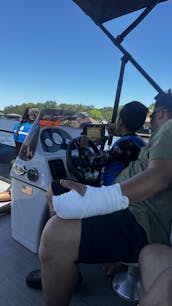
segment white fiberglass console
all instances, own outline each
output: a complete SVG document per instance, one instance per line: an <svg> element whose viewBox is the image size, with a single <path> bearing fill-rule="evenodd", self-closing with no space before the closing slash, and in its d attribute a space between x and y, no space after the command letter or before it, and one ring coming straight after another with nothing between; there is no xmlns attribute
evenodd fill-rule
<svg viewBox="0 0 172 306"><path fill-rule="evenodd" d="M47 109L40 112L40 113L21 148L18 156L15 161L11 170L12 192L11 226L12 232L12 237L17 241L32 251L36 253L38 252L40 238L42 230L49 216L46 200L46 192L48 187L54 179L67 177L69 175L66 165L66 148L73 137L79 136L80 131L73 128L63 126L59 126L58 112Z"/></svg>

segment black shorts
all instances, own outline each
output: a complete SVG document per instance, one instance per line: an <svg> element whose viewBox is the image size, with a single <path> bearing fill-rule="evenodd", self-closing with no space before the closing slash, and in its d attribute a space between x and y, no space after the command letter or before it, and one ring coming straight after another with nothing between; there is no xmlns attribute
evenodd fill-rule
<svg viewBox="0 0 172 306"><path fill-rule="evenodd" d="M144 246L148 244L147 237L145 231L137 222L133 214L127 209L110 214L106 215L87 218L81 220L82 228L78 262L87 263L99 263L119 261L130 262L138 262L138 256L141 250ZM60 180L57 179L51 183L53 194L58 195L69 191L69 189L65 188L60 185Z"/></svg>
<svg viewBox="0 0 172 306"><path fill-rule="evenodd" d="M135 218L133 214L127 209L110 214L87 218L81 220L82 224L82 228L80 245L78 262L85 263L100 263L120 261L133 263L138 262L138 256L141 250L148 242L145 230L137 223Z"/></svg>

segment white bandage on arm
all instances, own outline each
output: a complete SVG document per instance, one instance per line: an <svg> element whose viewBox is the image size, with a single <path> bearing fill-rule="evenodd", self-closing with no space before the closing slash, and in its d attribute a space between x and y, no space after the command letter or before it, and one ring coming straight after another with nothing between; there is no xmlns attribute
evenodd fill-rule
<svg viewBox="0 0 172 306"><path fill-rule="evenodd" d="M52 201L54 209L58 216L65 219L80 219L89 217L94 216L108 214L120 210L127 208L129 204L129 201L127 197L122 195L120 184L116 184L114 185L98 187L87 186L86 194L82 196L73 190L67 193L57 196L53 196Z"/></svg>

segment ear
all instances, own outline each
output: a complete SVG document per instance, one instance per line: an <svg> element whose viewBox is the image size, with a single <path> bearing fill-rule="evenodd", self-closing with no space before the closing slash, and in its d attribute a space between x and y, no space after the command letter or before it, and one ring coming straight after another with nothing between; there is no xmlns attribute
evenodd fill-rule
<svg viewBox="0 0 172 306"><path fill-rule="evenodd" d="M163 108L161 109L160 109L157 115L157 119L162 120L162 119L166 119L168 116L167 111Z"/></svg>

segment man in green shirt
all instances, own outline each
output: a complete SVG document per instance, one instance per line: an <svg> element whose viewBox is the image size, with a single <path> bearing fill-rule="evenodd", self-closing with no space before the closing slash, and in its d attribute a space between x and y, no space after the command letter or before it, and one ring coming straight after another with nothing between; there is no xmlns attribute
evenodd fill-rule
<svg viewBox="0 0 172 306"><path fill-rule="evenodd" d="M134 262L138 260L139 253L143 247L149 243L158 242L169 244L169 239L172 220L172 148L170 141L172 134L172 92L157 95L154 110L151 121L152 133L148 145L141 150L137 161L131 162L129 165L119 176L116 183L112 186L97 188L83 185L75 182L62 180L61 182L62 186L73 190L69 193L57 197L50 193L48 200L52 214L58 214L51 218L48 222L44 229L41 240L40 247L41 272L43 289L46 305L51 306L56 305L65 306L69 305L71 296L79 279L78 263L82 262L89 263L100 263L118 261ZM72 213L72 219L63 219L63 215L59 218L58 211L65 205L72 210L72 205L75 210L75 202L78 209L85 210L80 215L84 217L78 218Z"/></svg>

